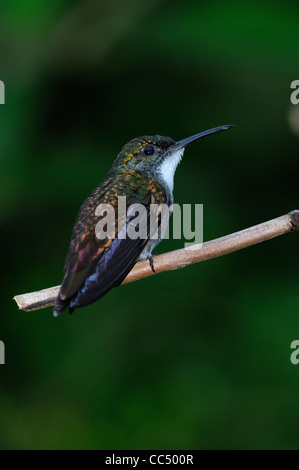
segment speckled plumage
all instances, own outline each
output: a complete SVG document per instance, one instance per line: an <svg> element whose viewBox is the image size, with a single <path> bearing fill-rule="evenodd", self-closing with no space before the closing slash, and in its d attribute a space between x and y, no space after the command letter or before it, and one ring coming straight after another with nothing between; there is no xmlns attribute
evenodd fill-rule
<svg viewBox="0 0 299 470"><path fill-rule="evenodd" d="M114 163L110 171L103 180L87 198L81 207L74 226L70 247L65 266L65 276L55 306L55 315L59 314L70 304L70 311L94 301L103 296L113 287L121 283L145 249L150 239L124 240L117 240L117 230L115 238L109 237L103 240L96 237L95 230L99 218L96 214L96 209L101 203L110 204L115 208L116 222L118 222L118 196L126 196L126 208L135 203L143 204L149 214L150 204L172 204L172 195L157 174L151 175L152 164L150 155L145 163L146 156L140 154L146 145L161 145L161 155L157 157L162 160L165 150L175 142L171 139L157 136L134 139L124 146ZM139 160L143 160L142 165L138 169ZM158 244L159 239L151 245Z"/></svg>
<svg viewBox="0 0 299 470"><path fill-rule="evenodd" d="M91 303L100 298L114 287L120 284L130 271L138 259L148 257L153 268L151 252L164 235L159 232L158 238L153 237L149 227L151 204L172 206L173 200L173 181L175 170L181 159L186 145L204 136L229 129L233 126L221 126L195 135L177 142L168 137L156 136L145 136L133 139L124 146L114 162L112 168L104 179L87 198L81 207L74 226L69 250L65 266L65 276L55 303L54 314L56 316L69 306L70 313L75 309ZM137 203L142 205L147 220L143 219L147 230L144 237L139 236L133 239L129 237L124 238L116 231L121 221L127 228L133 218L128 212L121 217L118 211L118 196L126 196L126 209ZM100 204L110 204L115 210L115 222L109 228L112 233L102 230L100 238L96 232L99 217L97 210ZM157 228L162 230L161 223L161 213L155 212L156 219L160 224Z"/></svg>

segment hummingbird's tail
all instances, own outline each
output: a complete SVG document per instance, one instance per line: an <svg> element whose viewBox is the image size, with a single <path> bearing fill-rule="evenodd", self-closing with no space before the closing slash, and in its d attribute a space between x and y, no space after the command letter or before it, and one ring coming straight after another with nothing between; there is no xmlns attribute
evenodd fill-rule
<svg viewBox="0 0 299 470"><path fill-rule="evenodd" d="M55 317L59 316L69 305L71 299L62 300L59 294L55 301L54 309L53 314Z"/></svg>

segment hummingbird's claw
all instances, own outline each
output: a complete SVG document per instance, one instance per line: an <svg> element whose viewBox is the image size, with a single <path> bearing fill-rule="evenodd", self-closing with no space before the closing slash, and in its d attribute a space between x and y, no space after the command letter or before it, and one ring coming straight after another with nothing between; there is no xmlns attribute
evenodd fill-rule
<svg viewBox="0 0 299 470"><path fill-rule="evenodd" d="M150 266L154 274L155 273L156 273L155 269L154 268L153 256L151 253L148 257Z"/></svg>

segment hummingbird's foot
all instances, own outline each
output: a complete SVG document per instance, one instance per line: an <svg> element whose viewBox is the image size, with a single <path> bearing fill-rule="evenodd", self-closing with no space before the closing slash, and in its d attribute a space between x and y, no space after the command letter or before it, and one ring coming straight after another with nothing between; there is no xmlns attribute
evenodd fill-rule
<svg viewBox="0 0 299 470"><path fill-rule="evenodd" d="M155 256L154 252L152 255L151 253L148 257L149 263L151 268L154 274L156 272L154 268L153 256Z"/></svg>

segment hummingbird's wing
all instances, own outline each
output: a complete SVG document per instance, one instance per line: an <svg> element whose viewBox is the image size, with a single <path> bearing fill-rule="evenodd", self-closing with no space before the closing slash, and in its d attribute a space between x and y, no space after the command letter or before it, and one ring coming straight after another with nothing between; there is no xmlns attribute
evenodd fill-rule
<svg viewBox="0 0 299 470"><path fill-rule="evenodd" d="M104 295L112 288L120 284L133 267L149 240L150 220L150 203L159 205L166 201L167 196L162 185L152 178L144 176L133 170L128 170L131 172L126 176L117 174L109 176L94 190L81 207L74 228L70 247L65 267L65 276L55 306L54 314L58 315L63 310L70 304L70 312L77 308L88 304L98 299ZM96 233L99 217L95 215L98 205L110 203L115 211L115 224L110 227L111 233L102 234ZM146 233L136 237L124 236L135 216L135 210L130 212L131 204L141 204L145 210L138 219L139 226L146 227ZM118 207L118 196L126 196L125 205L127 212L121 214ZM121 232L118 227L122 227Z"/></svg>

